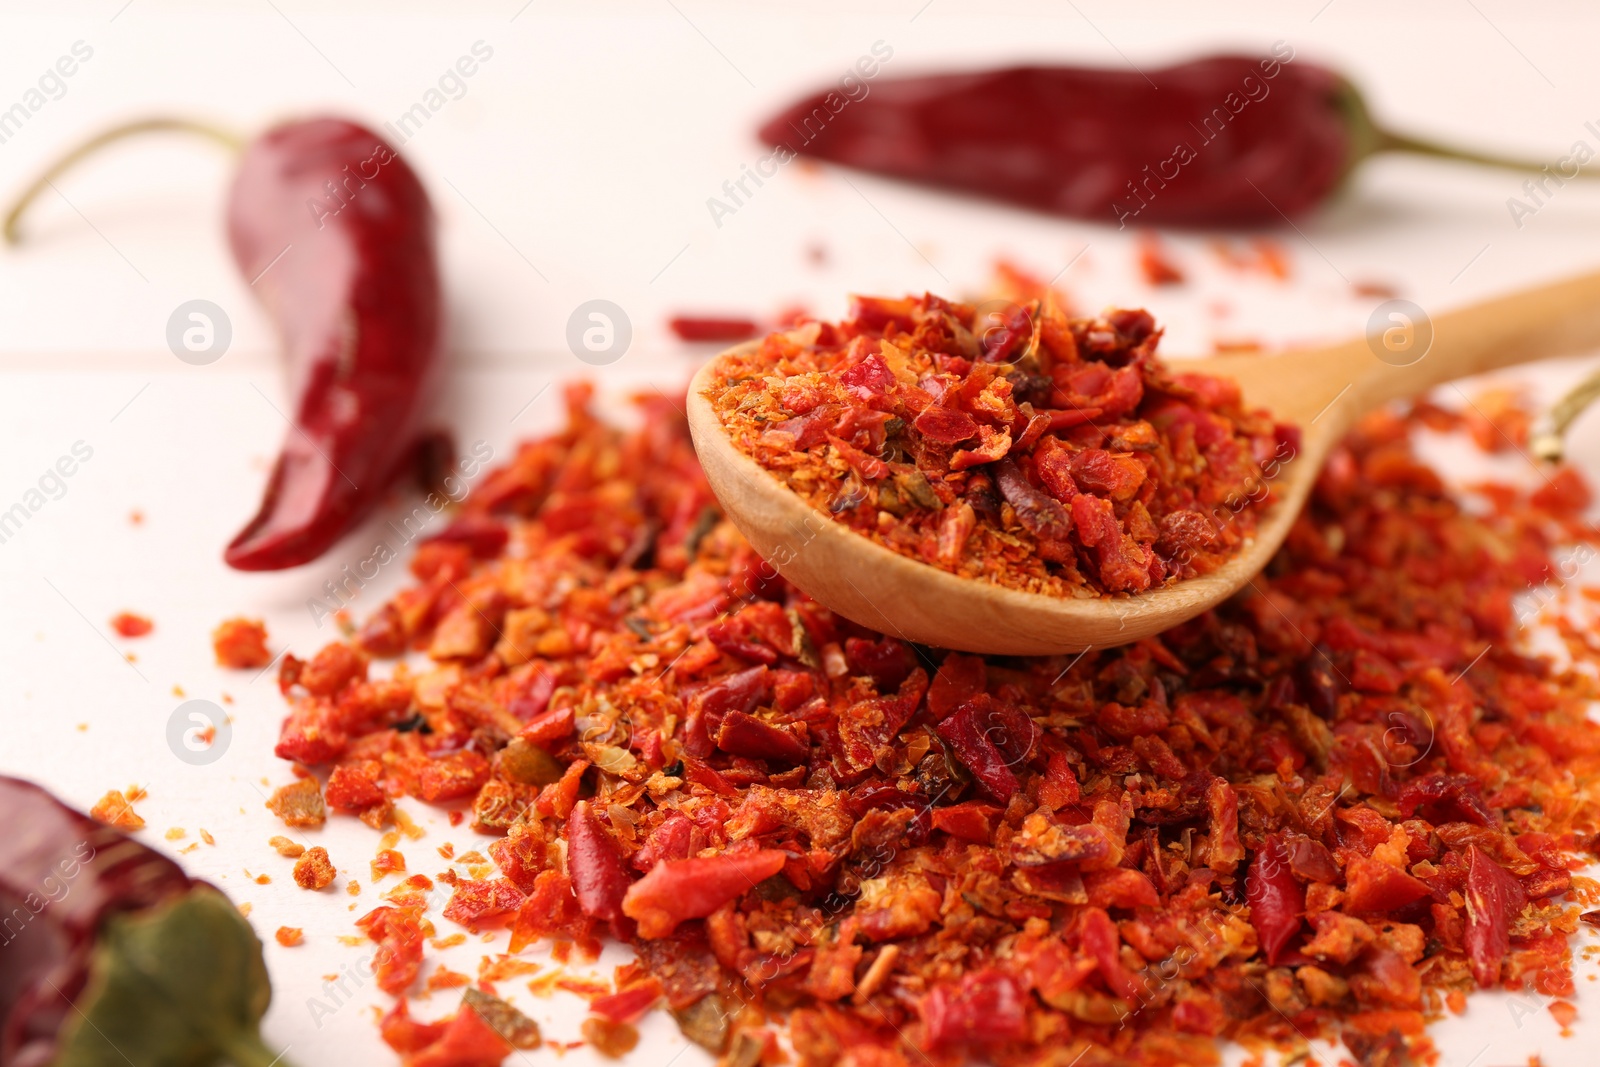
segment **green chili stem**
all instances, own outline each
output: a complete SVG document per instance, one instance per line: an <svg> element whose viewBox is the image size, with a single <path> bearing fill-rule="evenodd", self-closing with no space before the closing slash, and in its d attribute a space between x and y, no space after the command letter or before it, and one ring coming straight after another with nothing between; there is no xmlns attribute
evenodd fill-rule
<svg viewBox="0 0 1600 1067"><path fill-rule="evenodd" d="M239 1035L233 1040L227 1043L225 1050L228 1062L234 1067L293 1067L286 1060L282 1058L287 1049L280 1053L274 1053L253 1033Z"/></svg>
<svg viewBox="0 0 1600 1067"><path fill-rule="evenodd" d="M110 144L132 136L153 132L182 132L202 135L225 145L236 153L242 149L244 142L242 137L226 129L195 120L170 117L159 117L135 121L110 128L74 148L48 166L42 174L24 190L7 213L3 223L3 236L6 243L17 244L20 240L19 224L22 216L35 199L59 177L83 159Z"/></svg>
<svg viewBox="0 0 1600 1067"><path fill-rule="evenodd" d="M1530 173L1550 172L1553 165L1526 159L1476 151L1416 138L1379 129L1376 133L1376 141L1372 148L1372 152L1403 152L1465 162ZM1557 172L1552 174L1559 182L1578 177L1589 178L1600 176L1600 170L1580 170L1572 174Z"/></svg>

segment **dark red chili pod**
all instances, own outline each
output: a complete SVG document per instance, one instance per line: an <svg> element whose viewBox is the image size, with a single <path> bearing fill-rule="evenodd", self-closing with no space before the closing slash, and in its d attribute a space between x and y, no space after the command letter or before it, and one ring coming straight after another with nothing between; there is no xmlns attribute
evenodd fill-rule
<svg viewBox="0 0 1600 1067"><path fill-rule="evenodd" d="M282 1060L262 1043L257 1028L271 998L260 942L236 908L211 885L189 879L175 863L122 833L64 805L38 786L0 775L0 817L8 828L0 844L0 1032L0 1063L9 1067L120 1062L171 1063L182 1048L185 1063L204 1053L246 1067L263 1067Z"/></svg>
<svg viewBox="0 0 1600 1067"><path fill-rule="evenodd" d="M1131 224L1213 225L1275 223L1324 203L1360 161L1380 151L1409 151L1537 172L1541 165L1450 148L1386 132L1374 124L1358 91L1337 72L1296 57L1294 49L1281 41L1262 56L1215 56L1160 68L1019 67L870 80L848 97L833 89L797 101L760 127L759 137L783 153L807 155L887 176L988 197L1060 215Z"/></svg>
<svg viewBox="0 0 1600 1067"><path fill-rule="evenodd" d="M420 434L418 422L441 351L442 311L431 204L418 177L380 135L356 123L330 117L284 122L245 144L228 132L185 119L157 118L135 121L108 130L56 160L19 198L3 222L5 240L17 242L21 217L33 200L79 160L110 143L154 131L204 135L242 152L227 208L230 245L241 272L277 323L290 366L292 410L283 414L291 424L258 513L224 551L227 564L242 570L280 570L315 559L365 518L396 476L419 463L436 464L444 458L437 434Z"/></svg>
<svg viewBox="0 0 1600 1067"><path fill-rule="evenodd" d="M229 565L244 570L281 569L313 560L361 521L409 458L430 379L440 353L442 318L432 208L419 178L377 133L348 121L326 118L283 124L247 145L228 202L229 237L236 261L278 323L289 361L297 407L259 511L224 553Z"/></svg>

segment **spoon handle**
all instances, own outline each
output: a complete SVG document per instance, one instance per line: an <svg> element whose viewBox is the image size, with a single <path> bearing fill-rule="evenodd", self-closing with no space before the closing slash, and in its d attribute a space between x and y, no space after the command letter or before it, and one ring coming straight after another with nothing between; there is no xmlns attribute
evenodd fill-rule
<svg viewBox="0 0 1600 1067"><path fill-rule="evenodd" d="M1342 347L1352 383L1352 406L1365 411L1391 400L1415 396L1445 382L1522 363L1600 348L1600 276L1599 272L1533 288L1431 316L1415 305L1393 309L1387 322L1376 322L1369 336Z"/></svg>

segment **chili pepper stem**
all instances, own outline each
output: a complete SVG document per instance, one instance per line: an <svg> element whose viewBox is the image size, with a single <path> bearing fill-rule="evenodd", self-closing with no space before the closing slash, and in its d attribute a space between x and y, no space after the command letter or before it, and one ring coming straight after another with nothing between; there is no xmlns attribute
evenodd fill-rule
<svg viewBox="0 0 1600 1067"><path fill-rule="evenodd" d="M45 189L52 188L55 180L83 159L108 145L135 135L154 132L181 132L201 135L223 144L236 154L243 149L244 139L230 130L196 120L172 117L157 117L130 122L109 128L72 149L51 164L21 194L6 214L3 224L3 238L8 245L20 243L19 222L27 209Z"/></svg>
<svg viewBox="0 0 1600 1067"><path fill-rule="evenodd" d="M1550 164L1536 162L1532 160L1476 151L1394 133L1380 128L1375 131L1376 138L1370 152L1402 152L1538 174L1550 168ZM1559 178L1580 177L1592 178L1600 175L1600 170L1584 171L1580 168L1574 175L1560 174Z"/></svg>
<svg viewBox="0 0 1600 1067"><path fill-rule="evenodd" d="M254 1034L241 1034L234 1040L227 1042L225 1050L227 1062L234 1067L293 1067L284 1057L288 1049L275 1053Z"/></svg>
<svg viewBox="0 0 1600 1067"><path fill-rule="evenodd" d="M1535 456L1546 461L1558 462L1564 458L1566 432L1573 422L1600 397L1600 373L1596 373L1574 387L1536 421L1530 434L1529 445Z"/></svg>

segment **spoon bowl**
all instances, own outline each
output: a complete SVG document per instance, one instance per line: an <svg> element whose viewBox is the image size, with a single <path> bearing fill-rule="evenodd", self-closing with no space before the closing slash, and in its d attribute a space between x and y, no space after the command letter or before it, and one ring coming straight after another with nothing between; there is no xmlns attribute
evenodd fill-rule
<svg viewBox="0 0 1600 1067"><path fill-rule="evenodd" d="M1430 316L1408 301L1391 301L1374 314L1374 332L1333 346L1267 355L1172 361L1183 370L1231 378L1239 384L1247 407L1260 407L1302 430L1301 449L1281 464L1270 484L1274 497L1251 540L1214 572L1134 595L1061 597L1025 592L939 570L862 537L806 502L732 443L705 393L713 384L718 357L701 368L690 384L687 409L691 433L708 481L727 514L762 557L802 591L852 621L909 641L976 653L1026 655L1069 653L1130 643L1181 624L1250 586L1286 538L1331 450L1361 416L1391 400L1419 395L1437 384L1503 367L1600 347L1600 272Z"/></svg>

